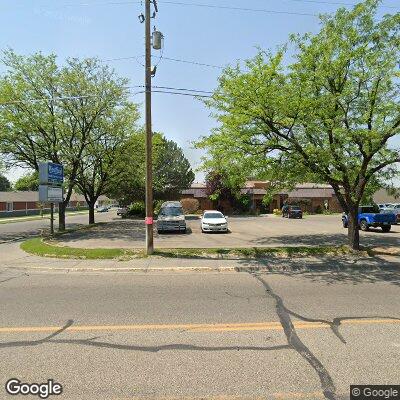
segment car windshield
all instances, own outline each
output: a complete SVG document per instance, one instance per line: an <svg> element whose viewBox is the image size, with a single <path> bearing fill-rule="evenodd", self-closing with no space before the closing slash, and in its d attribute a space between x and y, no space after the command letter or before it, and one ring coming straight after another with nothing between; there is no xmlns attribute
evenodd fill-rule
<svg viewBox="0 0 400 400"><path fill-rule="evenodd" d="M207 219L224 218L223 214L222 214L218 212L214 212L216 213L208 213L204 214L204 218Z"/></svg>
<svg viewBox="0 0 400 400"><path fill-rule="evenodd" d="M363 206L365 207L361 207L360 212L363 213L380 213L380 210L378 206Z"/></svg>
<svg viewBox="0 0 400 400"><path fill-rule="evenodd" d="M180 207L166 207L161 210L160 215L165 216L179 216L183 214L182 208Z"/></svg>
<svg viewBox="0 0 400 400"><path fill-rule="evenodd" d="M290 209L296 211L301 211L301 208L298 206L291 206Z"/></svg>

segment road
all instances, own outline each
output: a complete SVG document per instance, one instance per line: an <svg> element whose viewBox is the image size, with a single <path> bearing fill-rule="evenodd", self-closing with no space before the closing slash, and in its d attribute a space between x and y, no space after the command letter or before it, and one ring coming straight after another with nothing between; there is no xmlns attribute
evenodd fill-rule
<svg viewBox="0 0 400 400"><path fill-rule="evenodd" d="M130 274L120 273L57 273L31 272L0 268L0 383L0 399L10 398L4 392L4 383L13 376L28 382L42 382L52 378L63 385L64 392L61 399L257 399L349 399L349 384L392 384L400 382L400 288L398 274L382 273L379 280L370 278L368 271L357 273L357 279L352 280L349 272L260 273L198 273L194 272Z"/></svg>
<svg viewBox="0 0 400 400"><path fill-rule="evenodd" d="M21 222L4 223L0 224L0 243L21 239L40 234L44 230L49 230L50 221L47 217L43 219L33 220L27 221L21 220ZM73 215L68 215L67 212L66 221L66 227L69 228L88 224L88 213ZM103 222L108 221L112 218L111 213L99 213L95 215L96 219L96 222ZM56 215L55 225L55 229L57 229L58 219L58 215Z"/></svg>

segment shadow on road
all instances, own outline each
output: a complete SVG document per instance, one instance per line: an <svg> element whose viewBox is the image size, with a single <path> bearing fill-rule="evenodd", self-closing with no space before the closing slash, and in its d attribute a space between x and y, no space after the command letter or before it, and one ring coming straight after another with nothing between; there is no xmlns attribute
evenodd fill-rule
<svg viewBox="0 0 400 400"><path fill-rule="evenodd" d="M362 283L374 283L385 282L400 286L400 257L394 257L389 260L378 257L352 258L346 255L333 257L325 256L315 256L311 258L290 258L284 259L272 255L265 259L247 259L237 260L241 267L258 269L262 267L269 273L283 274L289 276L306 278L314 282L323 282L328 284L345 283L356 285Z"/></svg>

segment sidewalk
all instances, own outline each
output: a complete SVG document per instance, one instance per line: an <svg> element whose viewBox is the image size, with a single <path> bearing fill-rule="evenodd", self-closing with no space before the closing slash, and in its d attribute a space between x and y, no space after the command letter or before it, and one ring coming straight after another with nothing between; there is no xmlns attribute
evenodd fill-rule
<svg viewBox="0 0 400 400"><path fill-rule="evenodd" d="M124 261L116 260L94 260L64 259L41 257L28 254L21 250L19 241L14 243L0 244L0 266L4 268L14 268L22 270L53 271L86 272L136 272L181 271L225 272L234 271L266 271L288 273L297 271L302 272L309 270L328 272L353 269L372 269L376 270L395 269L400 269L400 256L358 257L344 256L288 258L277 257L272 255L264 259L237 259L233 260L219 259L170 258L158 257L141 258Z"/></svg>

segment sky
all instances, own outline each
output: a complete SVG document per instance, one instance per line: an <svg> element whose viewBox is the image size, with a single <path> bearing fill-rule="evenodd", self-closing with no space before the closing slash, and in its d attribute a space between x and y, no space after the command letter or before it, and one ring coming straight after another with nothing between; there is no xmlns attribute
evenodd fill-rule
<svg viewBox="0 0 400 400"><path fill-rule="evenodd" d="M357 3L351 0L191 0L163 1L159 0L157 17L151 22L165 35L163 59L156 58L161 53L154 51L155 62L160 62L152 85L210 91L215 90L222 67L255 56L258 47L273 50L287 42L290 33L318 32L319 26L318 14L333 13L339 7ZM0 0L0 50L10 48L20 54L28 55L39 51L45 54L55 53L61 65L67 57L96 57L105 60L137 56L137 59L107 61L119 75L130 79L130 85L142 85L144 80L144 25L139 22L138 15L145 11L141 1L105 0ZM201 101L192 97L153 93L153 130L164 133L167 138L175 140L182 148L194 168L199 168L202 152L193 148L193 142L202 136L209 134L215 123L208 110ZM381 13L400 11L400 0L385 0L382 4ZM25 172L20 169L13 169L6 174L13 182ZM140 104L144 115L144 94L134 95L131 99ZM207 66L169 60L167 58L211 65ZM206 7L200 5L226 6L238 9ZM197 171L196 180L201 182L204 173ZM4 72L4 68L0 63L0 73ZM244 10L251 8L259 11Z"/></svg>

